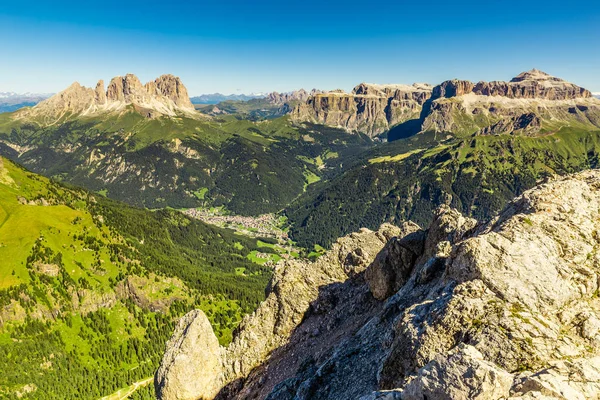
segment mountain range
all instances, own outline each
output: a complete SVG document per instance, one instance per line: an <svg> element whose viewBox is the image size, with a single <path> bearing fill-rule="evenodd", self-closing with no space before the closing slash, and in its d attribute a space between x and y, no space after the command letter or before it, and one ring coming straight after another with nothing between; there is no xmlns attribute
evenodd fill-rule
<svg viewBox="0 0 600 400"><path fill-rule="evenodd" d="M51 94L23 93L4 92L0 92L0 113L11 112L24 107L28 107L33 106L45 99L53 95Z"/></svg>
<svg viewBox="0 0 600 400"><path fill-rule="evenodd" d="M351 131L358 131L374 136L387 132L391 139L426 131L472 134L480 130L482 134L493 133L510 133L517 131L536 132L555 129L554 122L584 124L598 128L598 103L587 90L536 69L520 74L508 82L499 81L474 83L461 80L446 81L434 87L426 84L400 85L387 85L359 84L350 94L339 91L321 93L310 97L306 102L295 107L291 112L291 119L300 122L308 121L342 128Z"/></svg>
<svg viewBox="0 0 600 400"><path fill-rule="evenodd" d="M431 398L442 389L466 399L465 386L474 393L498 390L499 396L530 399L585 369L594 372L597 364L581 361L581 368L560 364L556 379L543 374L545 365L595 354L595 265L597 173L583 171L600 166L600 102L588 90L535 69L507 81L473 82L455 79L436 84L359 84L351 91L299 91L203 106L193 104L181 79L167 74L143 85L132 73L86 88L77 83L36 105L0 115L0 214L0 258L11 260L0 268L0 370L11 371L0 378L0 396L42 398L100 398L128 385L137 388L149 384L154 370L158 398L386 398ZM545 279L531 272L536 264L527 258L505 259L505 255L530 253L543 262ZM276 220L285 236L261 237L264 220ZM461 381L464 368L472 368L497 381ZM563 389L594 396L595 388L568 384ZM218 227L197 220L206 215L224 222ZM143 399L155 396L148 385L137 392ZM590 305L585 310L571 306L573 302ZM284 258L278 265L263 262ZM556 281L566 292L553 289ZM556 316L559 308L570 316Z"/></svg>
<svg viewBox="0 0 600 400"><path fill-rule="evenodd" d="M214 93L212 94L203 94L198 96L194 96L190 98L192 104L198 104L202 105L215 104L226 101L248 101L257 98L262 98L266 96L260 92L256 94L252 93L248 95L244 94L234 94L226 95L219 93Z"/></svg>

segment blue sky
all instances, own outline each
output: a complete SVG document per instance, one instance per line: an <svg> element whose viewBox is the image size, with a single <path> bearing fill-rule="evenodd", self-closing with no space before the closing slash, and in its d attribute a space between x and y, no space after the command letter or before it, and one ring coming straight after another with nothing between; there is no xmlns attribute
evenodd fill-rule
<svg viewBox="0 0 600 400"><path fill-rule="evenodd" d="M3 51L0 66L0 91L57 92L75 81L92 87L97 80L132 72L145 82L167 72L181 76L191 95L216 92L241 93L277 90L286 91L298 88L349 89L362 81L382 83L440 82L452 78L479 80L506 80L521 72L535 67L600 93L600 1L581 0L572 6L566 2L540 1L381 1L218 1L93 1L15 1L8 3L3 0L0 9L0 47Z"/></svg>

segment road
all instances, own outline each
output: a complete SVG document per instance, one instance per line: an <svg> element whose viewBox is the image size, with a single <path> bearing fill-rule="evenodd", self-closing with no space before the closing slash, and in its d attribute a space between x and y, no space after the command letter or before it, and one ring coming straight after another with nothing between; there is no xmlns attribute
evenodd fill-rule
<svg viewBox="0 0 600 400"><path fill-rule="evenodd" d="M137 390L142 387L143 387L149 384L153 381L153 377L149 377L134 383L126 388L123 388L112 394L101 398L100 400L125 400Z"/></svg>

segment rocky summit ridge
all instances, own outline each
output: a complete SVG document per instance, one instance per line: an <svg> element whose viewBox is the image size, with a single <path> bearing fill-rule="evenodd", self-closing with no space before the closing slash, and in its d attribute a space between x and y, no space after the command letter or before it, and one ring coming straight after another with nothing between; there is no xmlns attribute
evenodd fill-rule
<svg viewBox="0 0 600 400"><path fill-rule="evenodd" d="M76 82L64 90L38 104L32 108L19 111L14 117L24 119L30 118L39 119L46 123L52 123L64 117L83 116L91 116L106 113L122 111L131 106L139 113L150 118L161 116L174 116L180 114L191 116L196 114L185 87L179 78L172 75L163 75L155 80L144 84L133 73L112 78L105 90L103 79L99 81L94 89L85 87Z"/></svg>
<svg viewBox="0 0 600 400"><path fill-rule="evenodd" d="M600 251L600 171L591 170L550 181L520 195L492 220L485 224L466 217L444 205L426 230L408 222L397 228L386 224L377 233L365 230L340 239L329 252L315 262L290 261L278 264L267 298L254 314L245 318L227 350L218 346L202 312L193 312L181 320L154 381L159 399L221 398L226 399L432 399L588 399L600 397Z"/></svg>
<svg viewBox="0 0 600 400"><path fill-rule="evenodd" d="M393 126L419 116L424 103L431 95L432 86L425 84L401 85L382 85L362 83L353 89L351 93L346 93L341 90L313 94L303 103L296 105L290 113L292 120L300 122L311 122L340 127L352 131L359 131L374 136L387 130Z"/></svg>
<svg viewBox="0 0 600 400"><path fill-rule="evenodd" d="M400 85L359 84L351 93L336 91L312 95L303 103L295 106L291 112L291 118L298 122L311 122L344 128L349 131L365 133L370 136L376 136L398 126L414 132L427 131L473 134L523 133L530 134L552 130L559 126L582 126L595 128L600 127L600 104L590 91L536 69L532 69L518 75L509 81L473 82L455 79L446 81L434 87L426 84Z"/></svg>

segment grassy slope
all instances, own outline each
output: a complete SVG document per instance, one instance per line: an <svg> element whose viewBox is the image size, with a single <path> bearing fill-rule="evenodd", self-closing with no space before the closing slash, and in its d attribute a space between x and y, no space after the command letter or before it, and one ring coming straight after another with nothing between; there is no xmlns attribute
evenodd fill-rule
<svg viewBox="0 0 600 400"><path fill-rule="evenodd" d="M208 226L172 211L152 212L135 209L78 189L67 188L25 170L0 157L0 304L0 371L0 397L14 398L27 387L36 389L28 396L32 398L97 398L151 375L156 367L177 317L191 308L200 308L206 311L222 343L229 342L233 327L240 321L242 313L250 311L262 297L268 277L267 270L249 262L246 256L258 247L256 240L247 240L225 230ZM148 304L134 303L129 297L117 294L130 278L138 295L147 300ZM252 271L252 276L238 276L236 268ZM224 259L224 264L217 263L220 256Z"/></svg>
<svg viewBox="0 0 600 400"><path fill-rule="evenodd" d="M0 114L0 154L18 162L38 173L101 192L107 196L139 206L154 208L170 207L225 206L235 213L250 215L279 211L304 191L305 186L341 168L345 162L373 143L364 136L350 135L337 129L309 125L301 127L292 125L287 117L258 121L250 121L231 116L197 120L183 117L147 119L134 112L100 118L67 119L49 127L43 127L36 121L13 120L10 114ZM321 166L315 163L316 158L322 161ZM200 190L205 196L197 196Z"/></svg>

